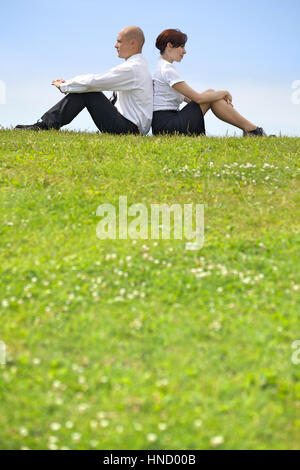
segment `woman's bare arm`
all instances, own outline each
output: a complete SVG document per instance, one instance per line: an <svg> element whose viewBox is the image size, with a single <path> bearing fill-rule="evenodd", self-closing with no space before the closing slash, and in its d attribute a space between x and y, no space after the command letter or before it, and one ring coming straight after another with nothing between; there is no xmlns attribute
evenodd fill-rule
<svg viewBox="0 0 300 470"><path fill-rule="evenodd" d="M173 88L186 97L195 102L199 104L212 103L219 100L225 99L232 103L232 97L228 91L224 90L216 91L208 90L202 93L199 93L193 89L185 82L180 82L173 85Z"/></svg>

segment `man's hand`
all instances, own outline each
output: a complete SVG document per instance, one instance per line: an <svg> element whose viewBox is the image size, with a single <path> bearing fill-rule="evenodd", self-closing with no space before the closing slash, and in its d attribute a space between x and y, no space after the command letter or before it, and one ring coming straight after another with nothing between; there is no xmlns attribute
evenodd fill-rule
<svg viewBox="0 0 300 470"><path fill-rule="evenodd" d="M62 92L61 89L60 90L60 85L65 82L65 80L61 78L60 79L54 80L52 81L52 85L56 86L61 92L61 93L65 94L67 93Z"/></svg>

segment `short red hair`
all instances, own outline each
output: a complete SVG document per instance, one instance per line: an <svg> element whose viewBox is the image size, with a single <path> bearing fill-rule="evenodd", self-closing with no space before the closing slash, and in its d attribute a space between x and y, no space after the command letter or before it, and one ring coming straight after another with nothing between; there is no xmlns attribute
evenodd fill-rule
<svg viewBox="0 0 300 470"><path fill-rule="evenodd" d="M171 43L173 47L177 47L184 46L186 43L188 38L186 34L181 32L179 29L166 29L157 37L156 42L156 49L157 47L162 55L166 48L168 43Z"/></svg>

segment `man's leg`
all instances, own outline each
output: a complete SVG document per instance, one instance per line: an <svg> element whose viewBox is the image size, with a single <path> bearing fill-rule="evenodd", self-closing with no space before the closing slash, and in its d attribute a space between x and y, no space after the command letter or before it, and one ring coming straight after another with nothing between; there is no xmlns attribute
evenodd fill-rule
<svg viewBox="0 0 300 470"><path fill-rule="evenodd" d="M83 94L68 94L61 100L43 115L40 122L39 121L31 125L17 125L15 129L35 130L36 131L40 130L57 129L71 122L79 113L86 106L85 101Z"/></svg>
<svg viewBox="0 0 300 470"><path fill-rule="evenodd" d="M42 120L48 127L58 129L63 126L68 124L86 107L98 129L102 132L115 133L115 134L138 133L136 126L121 115L117 109L102 92L89 92L85 93L70 93L42 116Z"/></svg>
<svg viewBox="0 0 300 470"><path fill-rule="evenodd" d="M98 129L102 132L117 134L126 134L131 133L138 134L139 132L136 126L122 115L103 93L99 92L96 93L93 92L89 93L85 93L85 99L86 107Z"/></svg>
<svg viewBox="0 0 300 470"><path fill-rule="evenodd" d="M106 97L102 92L90 92L86 93L70 93L61 100L49 110L41 117L41 121L31 125L19 125L15 128L22 129L35 130L57 129L68 124L86 107L90 114L95 124L101 132L105 132L117 134L126 134L130 133L135 134L139 133L137 126L125 118L117 109Z"/></svg>
<svg viewBox="0 0 300 470"><path fill-rule="evenodd" d="M50 128L58 129L63 126L68 124L86 107L84 95L83 93L70 93L61 100L49 110L41 117L43 123L44 123Z"/></svg>

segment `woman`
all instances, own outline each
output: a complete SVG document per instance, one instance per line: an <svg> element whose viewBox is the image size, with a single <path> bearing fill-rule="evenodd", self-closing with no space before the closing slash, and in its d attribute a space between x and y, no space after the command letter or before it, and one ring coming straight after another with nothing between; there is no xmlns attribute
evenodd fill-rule
<svg viewBox="0 0 300 470"><path fill-rule="evenodd" d="M255 136L264 136L265 134L263 130L247 120L236 111L233 107L231 94L227 90L215 91L211 89L201 93L199 93L188 86L172 63L181 61L186 53L185 46L187 39L187 35L176 29L169 29L162 32L158 37L156 41L156 46L160 51L161 56L157 65L156 71L153 78L154 82L154 109L152 125L153 134L167 133L171 134L178 133L188 135L194 134L198 135L205 134L205 129L204 116L209 109L220 119L243 130L244 135ZM188 103L183 109L179 111L179 106L184 100Z"/></svg>

